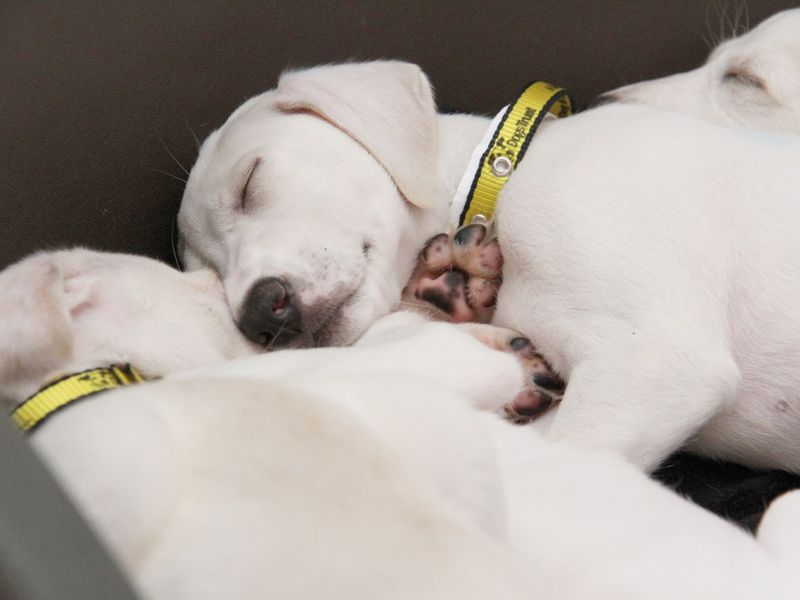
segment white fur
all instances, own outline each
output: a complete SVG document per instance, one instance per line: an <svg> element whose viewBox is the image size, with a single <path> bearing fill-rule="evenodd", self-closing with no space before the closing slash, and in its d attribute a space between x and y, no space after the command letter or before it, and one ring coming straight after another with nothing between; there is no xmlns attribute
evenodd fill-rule
<svg viewBox="0 0 800 600"><path fill-rule="evenodd" d="M113 324L152 324L146 349L152 365L169 364L160 374L170 374L176 353L204 368L84 400L52 417L32 436L32 443L103 538L145 598L466 598L622 599L793 598L791 563L798 550L781 532L796 526L799 508L791 495L767 512L766 548L746 533L669 492L616 455L548 440L531 427L517 427L475 408L477 372L485 382L482 393L493 392L498 406L519 388L521 368L512 355L491 350L454 325L423 322L417 315L395 314L379 322L353 348L286 350L209 367L192 329L212 348L222 349L214 324L227 309L223 297L210 286L197 311L197 274L182 274L145 259L80 251L33 257L0 274L0 298L26 295L49 284L35 308L0 313L2 327L15 320L65 319L58 348L29 358L30 365L85 365L82 339L95 340L91 361L140 359L142 336L118 336ZM61 291L68 282L108 292L70 316L71 298ZM19 328L13 341L17 349L37 344L36 329ZM18 384L3 377L0 388L9 402ZM69 281L62 276L67 264L76 275ZM103 344L108 344L109 360L101 360Z"/></svg>
<svg viewBox="0 0 800 600"><path fill-rule="evenodd" d="M495 322L526 332L570 383L553 427L553 436L617 449L644 468L652 468L685 441L698 452L758 466L800 470L800 376L794 368L800 358L800 331L795 316L800 306L800 206L796 201L800 173L793 166L800 155L800 141L794 136L723 127L650 107L612 105L550 125L532 147L500 198L498 230L505 257L505 283L500 292Z"/></svg>
<svg viewBox="0 0 800 600"><path fill-rule="evenodd" d="M193 367L201 369L187 381L148 383L83 400L49 418L32 434L31 442L146 599L281 598L440 598L451 594L476 599L498 594L526 598L523 569L500 541L505 528L502 493L489 439L456 412L453 432L444 438L435 423L447 422L451 410L468 402L457 388L511 398L522 385L522 368L510 354L493 351L467 334L436 325L416 344L403 341L408 335L395 317L373 332L371 346L358 353L277 353L248 367L262 382L211 380L209 365L258 351L235 328L219 280L209 271L181 273L148 258L80 250L34 255L0 273L0 396L7 410L47 382L68 373L118 362L131 362L149 379ZM437 347L459 345L472 358L472 370L455 385L432 382ZM496 385L471 386L479 365L489 365ZM382 431L401 422L408 433L387 444ZM414 422L424 415L436 415L429 421ZM407 353L418 362L401 360ZM371 425L376 412L380 426Z"/></svg>
<svg viewBox="0 0 800 600"><path fill-rule="evenodd" d="M800 470L800 329L797 318L800 306L800 206L798 202L800 141L794 136L717 125L671 111L619 103L560 121L546 121L500 198L496 223L506 262L495 322L528 335L570 384L553 424L552 437L614 449L645 469L652 469L669 453L688 442L695 451L756 466ZM332 124L309 115L288 114L275 107L269 92L243 106L204 144L189 181L179 216L188 259L213 265L225 279L236 315L241 294L260 277L277 274L294 280L295 287L317 289L316 308L334 326L315 338L317 343L352 343L371 320L395 306L414 253L431 233L447 229L448 204L473 147L482 136L487 119L467 116L440 116L437 125L437 201L425 212L407 204L388 178L389 173L344 131L351 129L349 122ZM416 86L387 99L378 93L389 77L405 80L406 67L380 62L362 66L374 83L374 95L351 63L336 78L337 66L315 68L309 86L319 84L319 69L328 69L336 97L368 114L386 113L373 127L391 136L384 123L410 120L409 129L427 123L427 112L410 113L421 95ZM266 162L251 209L240 215L221 197L235 188L239 170L230 166L247 162L254 151ZM339 284L350 291L344 308L333 286L324 294L319 284L328 280L325 255L337 252ZM366 261L351 240L371 239L374 258ZM294 142L313 133L317 142L312 151ZM300 72L294 78L296 94L303 86ZM347 95L353 78L358 94Z"/></svg>
<svg viewBox="0 0 800 600"><path fill-rule="evenodd" d="M800 13L800 9L791 9L774 15L746 34L723 42L713 50L705 64L691 71L622 87L606 94L610 98L676 110L724 124L737 124L752 128L800 133Z"/></svg>
<svg viewBox="0 0 800 600"><path fill-rule="evenodd" d="M219 279L209 270L186 273L176 278L176 270L151 259L127 254L113 254L78 249L34 255L4 270L0 284L0 339L3 345L0 363L0 400L19 400L35 392L45 380L97 366L98 361L134 362L147 378L194 366L212 364L255 352L257 348L242 338L231 319ZM151 313L157 313L161 319L152 320Z"/></svg>

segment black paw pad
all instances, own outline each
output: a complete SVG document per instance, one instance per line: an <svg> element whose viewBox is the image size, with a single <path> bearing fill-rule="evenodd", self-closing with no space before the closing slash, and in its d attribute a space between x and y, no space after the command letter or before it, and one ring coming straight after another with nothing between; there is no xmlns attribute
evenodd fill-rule
<svg viewBox="0 0 800 600"><path fill-rule="evenodd" d="M537 387L553 391L561 391L565 388L565 384L561 378L554 374L542 373L533 373L532 378L533 382Z"/></svg>
<svg viewBox="0 0 800 600"><path fill-rule="evenodd" d="M456 233L453 239L454 243L461 246L476 245L480 244L486 236L487 231L486 227L480 224L472 224L459 229Z"/></svg>
<svg viewBox="0 0 800 600"><path fill-rule="evenodd" d="M531 341L527 338L519 336L511 340L510 345L513 351L520 352L529 348L533 348Z"/></svg>

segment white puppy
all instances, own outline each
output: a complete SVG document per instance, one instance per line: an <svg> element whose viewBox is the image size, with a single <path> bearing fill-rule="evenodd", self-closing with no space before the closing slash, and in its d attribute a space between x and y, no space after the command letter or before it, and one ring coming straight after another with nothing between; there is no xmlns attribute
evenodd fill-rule
<svg viewBox="0 0 800 600"><path fill-rule="evenodd" d="M800 133L800 13L800 9L791 9L774 15L746 34L723 42L713 50L704 65L692 71L621 87L604 95L606 99L632 102L681 111L720 123L745 125L752 128Z"/></svg>
<svg viewBox="0 0 800 600"><path fill-rule="evenodd" d="M32 442L147 598L543 598L548 599L599 598L790 598L794 592L790 566L799 546L786 535L798 523L798 495L783 497L765 519L765 548L751 536L662 488L619 457L542 439L532 427L516 427L468 405L488 401L473 382L477 371L499 397L515 393L522 377L520 363L510 354L493 350L450 324L419 322L419 317L399 314L377 324L355 347L281 352L248 358L85 399L53 415L32 434ZM225 302L209 273L181 274L148 259L83 251L35 256L0 275L0 331L15 344L3 344L3 365L28 356L0 379L0 387L7 402L17 395L33 371L54 373L137 360L148 377L171 372L175 355L202 366L210 356L196 350L204 344L220 355L247 354L247 343L223 344ZM148 340L134 332L149 323ZM57 344L41 345L42 330Z"/></svg>
<svg viewBox="0 0 800 600"><path fill-rule="evenodd" d="M570 385L553 423L552 436L615 449L647 470L688 441L695 451L756 466L800 470L800 332L796 317L800 304L800 208L798 204L800 140L794 137L719 126L673 112L618 103L556 122L546 122L500 197L496 224L506 264L494 322L528 335ZM221 274L240 328L255 342L278 345L352 343L373 319L396 305L418 249L431 234L448 229L449 204L473 148L484 134L486 118L436 115L430 85L416 66L394 61L321 67L283 75L276 89L248 101L205 141L189 179L179 216L184 257L189 266L210 265Z"/></svg>
<svg viewBox="0 0 800 600"><path fill-rule="evenodd" d="M47 418L31 435L31 442L146 599L333 598L490 597L497 593L521 599L525 571L497 541L504 529L501 485L490 450L458 408L467 402L452 390L428 380L438 343L464 345L474 374L485 365L493 393L511 394L524 379L518 362L511 354L496 352L460 331L453 340L434 332L411 344L407 362L392 349L370 348L363 362L354 354L304 357L291 353L252 367L264 382L210 380L207 365L256 351L235 328L219 282L209 270L183 274L148 258L80 250L38 255L14 265L0 274L0 395L7 410L52 379L112 364L132 363L148 380L191 367L203 367L190 381L148 383L83 399ZM407 432L394 448L382 439L373 412L386 422L405 424ZM350 377L354 368L377 372L382 363L385 374ZM338 365L315 372L313 358ZM452 434L432 425L452 418ZM281 376L296 366L303 376ZM472 387L467 371L462 385Z"/></svg>

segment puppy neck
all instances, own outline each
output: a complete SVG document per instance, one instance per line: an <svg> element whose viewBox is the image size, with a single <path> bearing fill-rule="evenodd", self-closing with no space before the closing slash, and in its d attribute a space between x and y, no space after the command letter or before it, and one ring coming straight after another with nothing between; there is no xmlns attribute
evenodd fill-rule
<svg viewBox="0 0 800 600"><path fill-rule="evenodd" d="M49 372L36 380L21 381L4 387L0 396L0 403L6 407L8 413L26 400L30 398L54 382L58 381L76 374L99 369L110 369L115 366L129 364L127 361L107 359L108 360L97 360L75 361ZM148 372L141 373L145 379L155 379L161 377L161 373L155 374ZM142 369L137 365L132 365L138 373Z"/></svg>
<svg viewBox="0 0 800 600"><path fill-rule="evenodd" d="M116 388L137 384L145 381L136 368L130 365L112 365L111 367L90 369L62 377L51 382L19 404L11 413L12 420L21 430L30 433L55 413L69 407L76 402Z"/></svg>
<svg viewBox="0 0 800 600"><path fill-rule="evenodd" d="M482 139L491 120L487 117L463 114L439 114L438 121L437 203L436 209L437 217L440 221L440 231L447 231L450 204L454 196L457 187L467 167L474 148Z"/></svg>
<svg viewBox="0 0 800 600"><path fill-rule="evenodd" d="M450 219L450 205L453 200L459 184L469 164L473 152L477 145L481 143L491 122L490 118L482 116L462 114L438 114L437 204L434 209L438 225L436 233L448 231L451 226ZM547 115L539 127L539 131L554 125L558 120Z"/></svg>

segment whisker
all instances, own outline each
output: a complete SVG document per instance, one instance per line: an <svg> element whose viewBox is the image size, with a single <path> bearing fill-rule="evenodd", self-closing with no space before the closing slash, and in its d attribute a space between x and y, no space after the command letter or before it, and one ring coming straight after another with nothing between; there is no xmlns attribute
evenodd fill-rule
<svg viewBox="0 0 800 600"><path fill-rule="evenodd" d="M269 351L272 350L281 334L281 333L286 332L294 336L300 335L304 333L302 330L287 327L285 324L281 324L281 325L278 329L274 334L271 341L265 346L265 351Z"/></svg>
<svg viewBox="0 0 800 600"><path fill-rule="evenodd" d="M717 17L719 17L719 5L717 4L717 0L714 0L706 5L706 31L708 31L708 37L702 36L708 47L709 50L713 50L719 42L711 24L711 12L713 11L717 13Z"/></svg>
<svg viewBox="0 0 800 600"><path fill-rule="evenodd" d="M746 0L739 0L736 7L736 11L734 19L734 28L733 37L736 37L748 31L749 27L749 9Z"/></svg>
<svg viewBox="0 0 800 600"><path fill-rule="evenodd" d="M169 149L163 140L158 132L156 130L156 135L159 141L165 150L168 154L184 173L189 177L189 172L183 165Z"/></svg>
<svg viewBox="0 0 800 600"><path fill-rule="evenodd" d="M184 115L183 121L186 127L191 134L195 142L196 148L199 152L201 146L201 142L195 132L189 124L188 120Z"/></svg>
<svg viewBox="0 0 800 600"><path fill-rule="evenodd" d="M748 2L745 0L743 0L742 4L744 9L744 28L743 32L748 32L751 28L751 20Z"/></svg>
<svg viewBox="0 0 800 600"><path fill-rule="evenodd" d="M180 272L184 270L178 255L177 250L176 244L177 230L177 215L172 219L171 228L171 232L170 236L171 246L173 257L176 266Z"/></svg>
<svg viewBox="0 0 800 600"><path fill-rule="evenodd" d="M267 352L271 351L276 343L279 336L283 330L284 325L281 325L278 330L270 341L265 348L266 353Z"/></svg>
<svg viewBox="0 0 800 600"><path fill-rule="evenodd" d="M723 42L726 38L725 34L726 20L728 19L727 10L727 3L720 0L718 3L718 14L719 18L718 39L718 43Z"/></svg>
<svg viewBox="0 0 800 600"><path fill-rule="evenodd" d="M159 173L167 176L177 180L184 184L184 187L187 182L187 180L181 177L160 169L153 167L152 168L153 170ZM180 188L183 189L183 186Z"/></svg>
<svg viewBox="0 0 800 600"><path fill-rule="evenodd" d="M712 48L717 46L724 40L724 16L725 8L723 0L712 0L707 7L706 13L707 15L707 27L712 44ZM716 22L716 26L712 27L711 14L713 10Z"/></svg>
<svg viewBox="0 0 800 600"><path fill-rule="evenodd" d="M716 43L711 23L711 13L714 3L712 2L706 5L705 18L705 23L708 36L703 35L703 39L711 51L716 45Z"/></svg>

